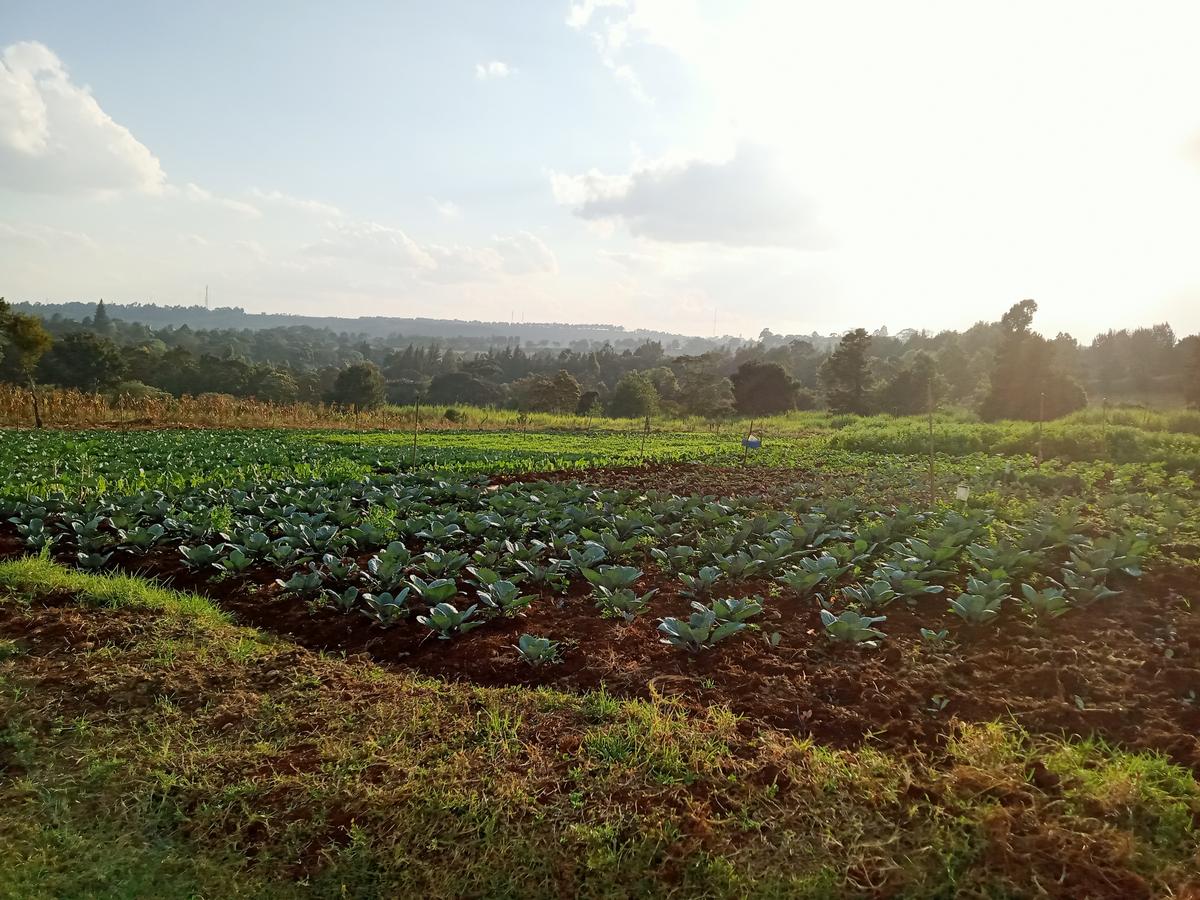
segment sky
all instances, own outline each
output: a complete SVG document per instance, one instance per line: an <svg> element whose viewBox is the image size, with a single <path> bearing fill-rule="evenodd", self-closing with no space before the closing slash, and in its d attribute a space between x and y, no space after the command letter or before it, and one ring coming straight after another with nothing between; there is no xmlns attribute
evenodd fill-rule
<svg viewBox="0 0 1200 900"><path fill-rule="evenodd" d="M696 0L490 0L208 3L6 1L0 8L0 293L10 299L201 303L273 312L605 323L691 334L836 333L855 327L964 328L1030 296L1039 302L1038 330L1088 339L1099 331L1169 321L1180 335L1200 330L1200 3L1187 2L928 2L704 2Z"/></svg>

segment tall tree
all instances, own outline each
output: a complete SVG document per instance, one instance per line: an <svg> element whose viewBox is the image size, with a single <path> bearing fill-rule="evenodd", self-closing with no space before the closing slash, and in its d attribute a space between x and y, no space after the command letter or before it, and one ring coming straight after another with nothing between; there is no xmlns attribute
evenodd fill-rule
<svg viewBox="0 0 1200 900"><path fill-rule="evenodd" d="M6 343L3 361L4 367L13 380L23 381L29 387L36 427L40 429L43 425L35 372L42 357L52 345L53 341L37 316L15 313L4 299L0 296L0 334Z"/></svg>
<svg viewBox="0 0 1200 900"><path fill-rule="evenodd" d="M917 351L909 362L893 374L878 393L878 405L881 411L897 415L911 415L927 411L931 403L937 403L946 392L944 380L940 377L933 357L923 351Z"/></svg>
<svg viewBox="0 0 1200 900"><path fill-rule="evenodd" d="M621 418L641 418L657 414L659 407L659 395L653 383L641 372L628 372L619 381L608 404L608 412L610 416Z"/></svg>
<svg viewBox="0 0 1200 900"><path fill-rule="evenodd" d="M107 336L111 334L113 330L113 325L106 308L103 299L100 299L96 307L92 323L92 328L98 335Z"/></svg>
<svg viewBox="0 0 1200 900"><path fill-rule="evenodd" d="M737 412L742 415L771 415L795 409L799 385L783 368L779 363L749 361L742 364L730 378Z"/></svg>
<svg viewBox="0 0 1200 900"><path fill-rule="evenodd" d="M1086 396L1081 387L1071 378L1053 367L1054 346L1030 328L1037 308L1036 301L1028 299L1016 304L1006 312L999 322L999 338L988 390L979 408L980 416L986 420L1056 418L1086 405Z"/></svg>
<svg viewBox="0 0 1200 900"><path fill-rule="evenodd" d="M1181 348L1188 343L1192 344L1187 351L1188 355L1183 372L1182 383L1184 397L1189 406L1200 409L1200 337L1193 336L1180 343Z"/></svg>
<svg viewBox="0 0 1200 900"><path fill-rule="evenodd" d="M335 403L352 407L356 416L362 410L370 410L382 405L385 399L385 383L380 370L372 363L360 363L349 366L338 373L331 396Z"/></svg>
<svg viewBox="0 0 1200 900"><path fill-rule="evenodd" d="M114 386L122 380L127 372L125 360L117 346L110 340L90 332L78 332L69 335L56 342L43 357L39 366L39 376L43 382L87 392L97 392Z"/></svg>
<svg viewBox="0 0 1200 900"><path fill-rule="evenodd" d="M819 374L825 393L827 406L835 413L853 413L865 416L872 411L872 381L868 361L868 353L872 339L870 334L862 327L845 334L834 351L822 366Z"/></svg>

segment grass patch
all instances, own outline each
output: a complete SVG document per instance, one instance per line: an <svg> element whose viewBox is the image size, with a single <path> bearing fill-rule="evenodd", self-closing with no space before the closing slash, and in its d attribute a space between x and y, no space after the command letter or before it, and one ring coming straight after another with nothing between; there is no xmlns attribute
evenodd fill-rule
<svg viewBox="0 0 1200 900"><path fill-rule="evenodd" d="M140 577L117 574L93 574L66 569L41 556L29 556L19 559L0 562L0 590L6 589L11 594L31 599L37 599L58 594L70 594L82 605L119 609L123 608L155 610L215 624L228 622L228 617L206 599L195 594L169 590Z"/></svg>
<svg viewBox="0 0 1200 900"><path fill-rule="evenodd" d="M693 715L662 697L623 701L602 691L580 696L544 689L484 688L389 671L369 662L322 656L229 624L199 600L132 579L66 573L43 560L0 565L0 639L21 648L0 660L0 898L101 897L628 897L1025 896L1049 886L1065 897L1183 892L1196 869L1200 799L1192 774L1151 754L1126 753L1098 742L1033 738L1010 724L963 725L945 755L825 747L773 729L748 729L726 710ZM23 599L74 592L81 606L23 603Z"/></svg>

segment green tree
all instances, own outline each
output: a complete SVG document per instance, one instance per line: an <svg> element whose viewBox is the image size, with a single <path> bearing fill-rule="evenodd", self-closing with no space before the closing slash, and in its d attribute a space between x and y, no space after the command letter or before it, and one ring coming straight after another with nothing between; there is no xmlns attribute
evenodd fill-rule
<svg viewBox="0 0 1200 900"><path fill-rule="evenodd" d="M1200 336L1192 336L1179 343L1181 349L1189 343L1192 345L1187 349L1187 356L1182 380L1183 394L1188 405L1194 408L1200 408Z"/></svg>
<svg viewBox="0 0 1200 900"><path fill-rule="evenodd" d="M338 404L352 407L356 416L360 411L373 409L382 405L385 399L385 384L381 371L372 363L359 363L347 367L339 372L335 381L331 399Z"/></svg>
<svg viewBox="0 0 1200 900"><path fill-rule="evenodd" d="M559 371L553 378L554 411L565 413L573 412L577 408L582 392L581 387L577 379L570 373L564 369Z"/></svg>
<svg viewBox="0 0 1200 900"><path fill-rule="evenodd" d="M589 390L582 393L575 409L575 414L579 416L591 416L599 406L599 393L594 390Z"/></svg>
<svg viewBox="0 0 1200 900"><path fill-rule="evenodd" d="M696 356L678 356L672 363L677 378L676 401L680 413L710 418L722 418L733 414L735 403L732 383L722 372L723 355L711 352Z"/></svg>
<svg viewBox="0 0 1200 900"><path fill-rule="evenodd" d="M92 329L98 334L104 336L112 335L113 325L106 308L103 299L98 301L92 322Z"/></svg>
<svg viewBox="0 0 1200 900"><path fill-rule="evenodd" d="M42 382L87 392L97 392L110 388L123 380L127 373L125 359L116 345L109 339L90 332L77 332L68 335L55 343L43 357L39 367L39 375Z"/></svg>
<svg viewBox="0 0 1200 900"><path fill-rule="evenodd" d="M24 382L29 387L36 428L43 428L43 423L35 373L41 358L53 344L53 340L37 317L13 312L5 300L0 296L0 335L4 340L4 354L2 360L6 376L11 380Z"/></svg>
<svg viewBox="0 0 1200 900"><path fill-rule="evenodd" d="M939 374L933 357L923 351L917 351L906 365L897 370L879 391L877 404L881 410L896 415L911 415L927 411L931 401L935 404L940 401L946 392L945 383Z"/></svg>
<svg viewBox="0 0 1200 900"><path fill-rule="evenodd" d="M451 404L462 403L477 406L489 406L501 403L505 395L503 390L496 385L475 375L464 365L458 372L436 375L430 383L427 394L428 400L436 404Z"/></svg>
<svg viewBox="0 0 1200 900"><path fill-rule="evenodd" d="M822 366L818 374L824 389L827 407L835 413L851 413L866 415L872 411L872 389L873 383L868 364L868 353L871 343L871 336L864 328L858 328L844 335L838 346Z"/></svg>
<svg viewBox="0 0 1200 900"><path fill-rule="evenodd" d="M652 381L641 372L635 371L622 376L608 402L608 415L620 418L642 418L657 414L659 407L659 395Z"/></svg>
<svg viewBox="0 0 1200 900"><path fill-rule="evenodd" d="M742 364L731 378L737 412L742 415L770 415L794 410L800 384L791 378L779 363L771 362L748 361Z"/></svg>
<svg viewBox="0 0 1200 900"><path fill-rule="evenodd" d="M1035 300L1027 299L1011 307L999 321L1000 338L997 345L988 390L980 405L979 414L984 420L1057 418L1086 405L1086 395L1079 384L1053 366L1054 346L1030 328L1037 308Z"/></svg>
<svg viewBox="0 0 1200 900"><path fill-rule="evenodd" d="M290 372L268 368L259 374L254 389L254 396L261 401L283 405L294 403L299 399L300 389L295 379Z"/></svg>

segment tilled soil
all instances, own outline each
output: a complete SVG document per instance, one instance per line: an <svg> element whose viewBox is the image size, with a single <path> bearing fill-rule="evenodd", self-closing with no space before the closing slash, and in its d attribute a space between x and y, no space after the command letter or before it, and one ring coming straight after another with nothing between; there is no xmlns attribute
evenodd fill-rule
<svg viewBox="0 0 1200 900"><path fill-rule="evenodd" d="M189 571L171 551L145 557L113 556L119 566L210 597L239 620L314 649L368 655L374 660L431 675L489 685L543 685L565 690L605 689L618 696L666 695L697 710L722 703L744 718L747 728L759 722L836 746L855 746L865 741L894 746L938 747L950 732L952 717L978 722L1007 716L1034 733L1094 734L1127 747L1153 749L1200 774L1200 616L1189 601L1194 582L1180 574L1158 573L1126 586L1123 594L1088 610L1074 611L1038 631L1009 608L998 625L970 629L945 611L945 601L933 596L914 609L899 601L886 608L886 642L877 650L833 647L820 629L817 604L787 593L771 597L769 583L742 583L738 595L759 594L767 598L757 627L695 656L658 641L658 618L689 613L689 601L671 578L648 574L637 587L659 589L648 612L631 623L602 618L580 583L564 597L542 595L524 617L494 620L459 638L441 641L412 618L385 630L358 613L343 615L279 593L273 569L254 571L244 578L214 583ZM564 651L561 663L534 668L520 660L513 646L523 632L561 640ZM940 651L921 641L920 628L949 628L956 645ZM10 535L0 541L0 553L17 554L19 543ZM769 647L763 636L777 631L779 646Z"/></svg>

